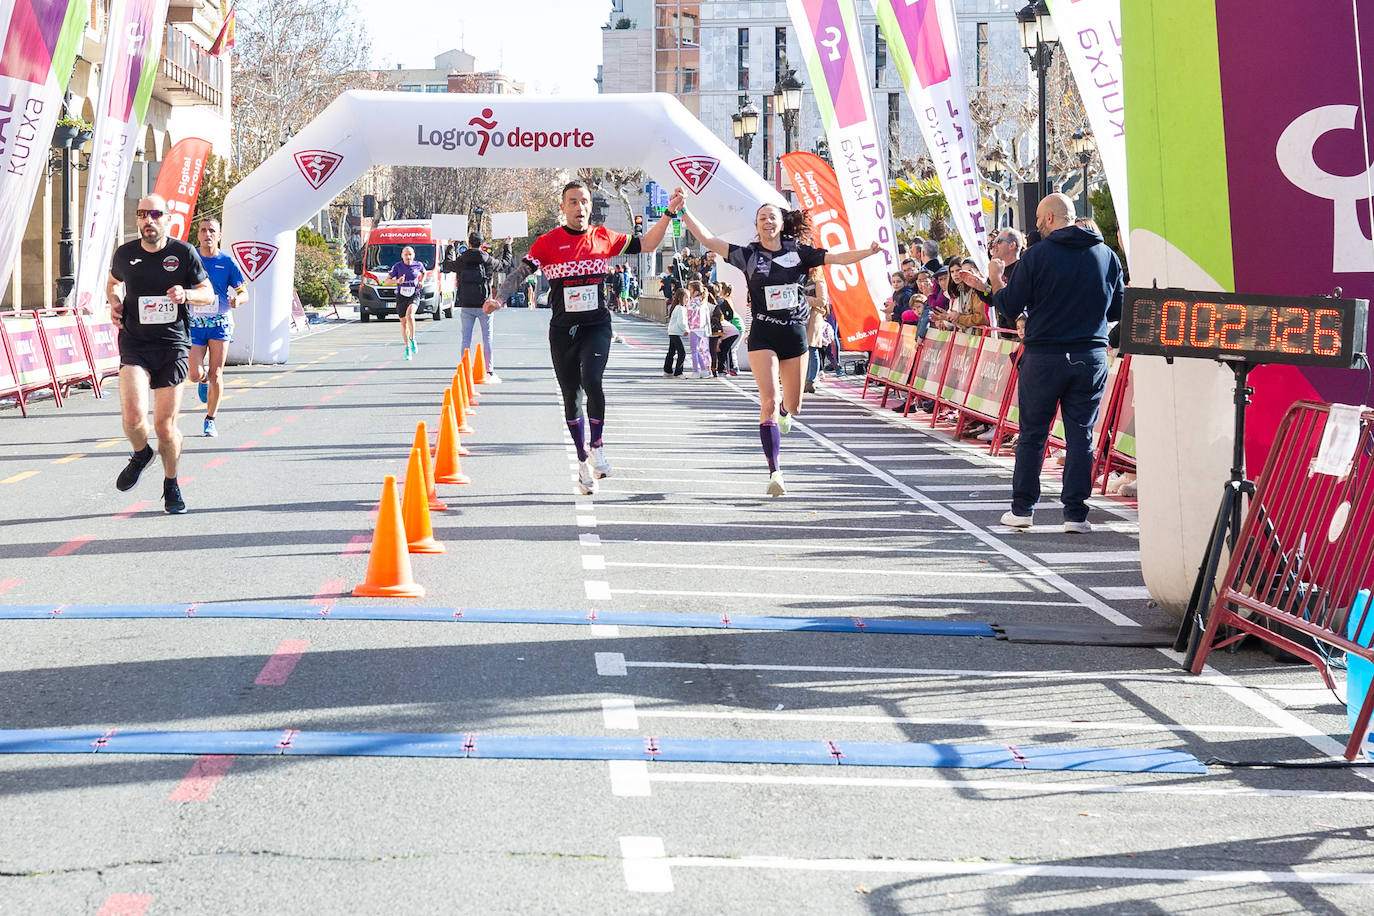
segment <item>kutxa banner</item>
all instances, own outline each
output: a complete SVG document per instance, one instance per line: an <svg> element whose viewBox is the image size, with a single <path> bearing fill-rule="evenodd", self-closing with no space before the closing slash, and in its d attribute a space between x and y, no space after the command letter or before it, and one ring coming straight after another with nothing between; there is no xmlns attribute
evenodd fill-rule
<svg viewBox="0 0 1374 916"><path fill-rule="evenodd" d="M153 192L167 201L171 215L170 236L189 241L192 228L190 222L193 216L203 173L211 148L210 141L192 137L183 139L174 145L162 163Z"/></svg>
<svg viewBox="0 0 1374 916"><path fill-rule="evenodd" d="M815 94L843 200L858 247L865 247L877 240L883 247L883 259L869 258L860 263L863 282L874 302L881 302L892 292L887 277L898 268L888 177L887 148L880 142L872 107L862 41L852 0L788 0L787 4ZM850 342L849 346L859 349L872 349L868 338L876 334L876 323L863 340Z"/></svg>
<svg viewBox="0 0 1374 916"><path fill-rule="evenodd" d="M1129 213L1126 171L1125 98L1122 79L1121 0L1058 0L1050 5L1061 48L1067 59L1085 107L1095 142L1111 192L1113 205L1124 241L1128 241Z"/></svg>
<svg viewBox="0 0 1374 916"><path fill-rule="evenodd" d="M1374 197L1374 133L1367 105L1374 104L1374 69L1366 65L1374 29L1374 0L1305 5L1299 28L1272 28L1295 10L1286 0L1155 0L1121 4L1132 285L1294 296L1330 295L1338 286L1346 298L1374 298L1374 239L1370 239ZM1209 360L1142 358L1134 361L1140 478L1141 549L1146 583L1156 598L1175 606L1185 603L1200 561L1230 463L1234 377ZM1262 364L1248 375L1255 392L1246 417L1246 460L1252 478L1264 464L1284 410L1297 398L1352 404L1367 403L1368 374L1362 370Z"/></svg>
<svg viewBox="0 0 1374 916"><path fill-rule="evenodd" d="M839 182L833 169L817 156L802 151L782 156L782 164L800 204L811 215L813 226L812 245L833 250L847 250L859 247L851 229ZM838 325L842 350L873 350L881 319L881 305L873 299L860 271L860 264L824 266L829 297Z"/></svg>
<svg viewBox="0 0 1374 916"><path fill-rule="evenodd" d="M902 80L946 198L952 219L968 252L983 271L988 265L987 233L978 168L978 140L972 124L957 37L955 14L951 0L871 0L891 58Z"/></svg>
<svg viewBox="0 0 1374 916"><path fill-rule="evenodd" d="M94 142L81 236L81 243L75 300L85 311L103 311L108 307L103 290L116 237L123 200L161 55L168 0L112 0L108 19Z"/></svg>
<svg viewBox="0 0 1374 916"><path fill-rule="evenodd" d="M3 36L3 51L0 55L0 202L0 299L4 296L17 261L33 202L46 168L48 152L63 98L87 21L90 5L82 0L0 0L0 32Z"/></svg>

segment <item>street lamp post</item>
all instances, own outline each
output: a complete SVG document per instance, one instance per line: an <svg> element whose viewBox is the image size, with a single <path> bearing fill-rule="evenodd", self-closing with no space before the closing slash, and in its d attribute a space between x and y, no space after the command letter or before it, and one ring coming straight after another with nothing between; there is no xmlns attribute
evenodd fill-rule
<svg viewBox="0 0 1374 916"><path fill-rule="evenodd" d="M774 110L781 114L784 128L784 154L792 152L794 134L796 131L804 85L796 78L793 70L788 69L781 76L774 90Z"/></svg>
<svg viewBox="0 0 1374 916"><path fill-rule="evenodd" d="M1058 36L1047 3L1043 0L1035 0L1019 10L1017 16L1022 48L1030 58L1031 66L1038 78L1038 95L1039 187L1039 198L1049 195L1047 125L1047 83L1048 71L1052 63L1054 46L1058 43Z"/></svg>
<svg viewBox="0 0 1374 916"><path fill-rule="evenodd" d="M750 102L746 102L736 114L731 117L735 130L735 136L739 143L740 155L743 160L748 161L752 147L753 140L758 130L759 118L759 110Z"/></svg>
<svg viewBox="0 0 1374 916"><path fill-rule="evenodd" d="M1089 168L1095 148L1095 143L1090 132L1085 128L1080 128L1072 134L1071 146L1082 168L1082 186L1080 198L1081 204L1079 209L1080 215L1087 217L1091 216L1091 205L1089 200L1088 191Z"/></svg>
<svg viewBox="0 0 1374 916"><path fill-rule="evenodd" d="M473 210L475 221L475 226L469 229L469 234L476 233L480 235L481 232L483 209L482 207L474 207Z"/></svg>
<svg viewBox="0 0 1374 916"><path fill-rule="evenodd" d="M1002 184L1005 176L1001 170L1002 159L1000 151L995 150L987 154L982 163L984 177L994 185L994 219L993 224L995 232L1001 228L1000 216Z"/></svg>
<svg viewBox="0 0 1374 916"><path fill-rule="evenodd" d="M59 260L59 273L55 285L56 300L60 308L71 295L75 284L75 241L72 223L72 192L71 181L73 170L84 170L88 167L72 157L73 149L79 153L92 134L88 131L82 130L77 132L75 137L68 137L58 143L55 136L54 143L60 151L57 161L49 160L49 174L60 169L62 179L61 194L61 227L58 246Z"/></svg>

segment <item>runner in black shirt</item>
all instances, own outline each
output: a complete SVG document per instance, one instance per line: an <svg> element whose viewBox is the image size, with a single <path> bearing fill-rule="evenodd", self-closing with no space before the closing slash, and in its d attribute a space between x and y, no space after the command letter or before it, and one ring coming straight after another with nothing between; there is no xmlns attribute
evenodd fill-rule
<svg viewBox="0 0 1374 916"><path fill-rule="evenodd" d="M118 333L120 359L119 388L124 431L135 451L115 484L120 491L132 489L153 455L146 421L150 388L153 400L154 426L164 469L164 504L167 514L180 514L186 511L177 480L177 467L181 450L181 437L177 424L182 387L188 372L189 336L189 306L215 304L214 288L195 249L186 242L169 238L170 213L162 196L151 195L139 201L136 216L140 238L115 249L107 285L107 298ZM122 282L124 289L122 299L116 289Z"/></svg>
<svg viewBox="0 0 1374 916"><path fill-rule="evenodd" d="M602 448L605 413L605 397L602 382L612 336L611 317L603 282L610 269L609 257L655 250L664 237L675 207L681 208L684 199L680 191L670 200L668 211L641 237L632 238L600 226L588 226L592 198L585 183L574 181L564 187L559 205L565 224L539 237L514 271L510 273L496 298L486 300L483 307L489 314L502 307L527 277L540 270L550 282L548 301L553 313L550 322L550 347L553 366L562 394L567 424L579 458L579 489L584 495L596 492L596 480L610 475L611 468ZM587 423L590 427L590 451L585 443L580 397L585 391Z"/></svg>
<svg viewBox="0 0 1374 916"><path fill-rule="evenodd" d="M689 231L746 276L752 320L747 342L750 363L760 394L760 437L771 475L766 492L773 497L787 493L778 466L781 433L789 432L793 416L800 412L808 351L805 329L809 306L800 288L809 270L824 264L852 264L882 250L876 241L868 248L838 253L811 247L811 222L805 211L782 211L777 205L765 204L756 211L757 240L742 248L711 236L684 208L682 218Z"/></svg>

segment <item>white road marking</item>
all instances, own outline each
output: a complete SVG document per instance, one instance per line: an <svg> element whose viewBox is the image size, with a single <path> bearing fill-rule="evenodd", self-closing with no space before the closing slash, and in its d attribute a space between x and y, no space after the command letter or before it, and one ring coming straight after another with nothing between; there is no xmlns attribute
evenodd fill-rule
<svg viewBox="0 0 1374 916"><path fill-rule="evenodd" d="M609 765L611 786L613 795L619 797L647 797L651 795L648 766L647 761L629 760L610 760Z"/></svg>
<svg viewBox="0 0 1374 916"><path fill-rule="evenodd" d="M639 726L639 720L633 700L626 698L608 698L602 700L604 726L609 729L637 730Z"/></svg>
<svg viewBox="0 0 1374 916"><path fill-rule="evenodd" d="M1007 579L1015 581L1038 581L1038 577L1024 572L1003 572L984 570L958 570L945 567L898 570L844 567L800 566L768 564L743 565L727 564L693 564L677 562L628 562L612 561L604 565L614 567L719 570L777 573L790 575L794 574L861 575L871 577L894 576L909 576L927 578L980 578Z"/></svg>
<svg viewBox="0 0 1374 916"><path fill-rule="evenodd" d="M579 527L597 527L597 520L595 516L587 515L579 515L576 520Z"/></svg>
<svg viewBox="0 0 1374 916"><path fill-rule="evenodd" d="M618 625L595 624L589 624L589 632L591 636L598 638L619 638L620 634L620 630Z"/></svg>
<svg viewBox="0 0 1374 916"><path fill-rule="evenodd" d="M583 569L590 571L604 571L606 567L606 563L604 555L583 554L582 559Z"/></svg>
<svg viewBox="0 0 1374 916"><path fill-rule="evenodd" d="M1117 785L1071 781L1051 782L993 779L963 779L844 776L799 776L674 772L660 766L648 778L650 782L697 784L728 784L829 787L917 789L1067 795L1077 794L1162 795L1203 797L1288 799L1305 798L1370 803L1370 793L1320 790L1261 789L1246 787L1213 787L1205 785L1154 784L1146 785Z"/></svg>
<svg viewBox="0 0 1374 916"><path fill-rule="evenodd" d="M627 676L627 663L623 653L603 652L596 652L595 657L595 662L598 675L603 676Z"/></svg>
<svg viewBox="0 0 1374 916"><path fill-rule="evenodd" d="M1092 588L1095 593L1107 600L1149 600L1153 597L1145 586L1104 586Z"/></svg>
<svg viewBox="0 0 1374 916"><path fill-rule="evenodd" d="M629 891L639 893L669 893L673 891L673 884L662 839L655 837L642 837L628 836L619 838L625 879Z"/></svg>
<svg viewBox="0 0 1374 916"><path fill-rule="evenodd" d="M1105 564L1122 563L1138 565L1141 561L1140 550L1128 550L1126 551L1067 552L1059 553L1041 553L1036 555L1042 562L1052 565L1097 564Z"/></svg>
<svg viewBox="0 0 1374 916"><path fill-rule="evenodd" d="M588 600L595 601L608 601L611 597L611 590L608 582L603 580L586 580L584 583L586 596Z"/></svg>
<svg viewBox="0 0 1374 916"><path fill-rule="evenodd" d="M579 543L584 547L600 547L602 542L600 536L596 534L588 534L584 533L579 535Z"/></svg>
<svg viewBox="0 0 1374 916"><path fill-rule="evenodd" d="M1071 600L1062 601L1026 599L1017 594L998 599L974 598L946 595L883 594L794 592L758 592L670 589L627 589L616 588L611 590L612 595L680 596L746 599L819 601L839 601L851 604L872 603L902 604L907 602L934 603L954 609L977 605L987 605L1005 608L1010 606L1079 607L1078 603Z"/></svg>
<svg viewBox="0 0 1374 916"><path fill-rule="evenodd" d="M866 552L896 552L905 555L913 553L986 557L990 554L986 548L965 549L961 548L940 548L917 546L867 545L863 546ZM610 544L626 544L638 546L657 545L701 548L705 546L699 541L622 539L608 538L599 543ZM784 555L796 550L796 544L782 541L734 541L732 548L759 548L777 552ZM806 551L840 551L851 554L854 548L852 543L815 543L806 545Z"/></svg>
<svg viewBox="0 0 1374 916"><path fill-rule="evenodd" d="M1054 534L1063 535L1062 522L1058 522L1051 524L1037 524L1028 529L1014 528L998 524L985 526L990 533L1000 535L1033 535ZM1092 521L1094 531L1139 535L1139 523L1122 520L1123 521ZM1128 625L1139 625L1132 623Z"/></svg>
<svg viewBox="0 0 1374 916"><path fill-rule="evenodd" d="M802 723L833 723L881 725L902 724L974 727L991 729L1026 728L1085 731L1162 732L1186 734L1242 734L1287 735L1287 730L1276 726L1203 725L1161 722L1144 722L971 718L808 713L670 710L653 708L636 714L632 725L613 726L637 730L639 719L651 718L797 722ZM609 701L603 700L603 710L610 728L610 713L604 710Z"/></svg>
<svg viewBox="0 0 1374 916"><path fill-rule="evenodd" d="M1231 871L1093 866L1036 865L997 862L876 859L802 859L768 856L743 856L728 858L702 857L672 857L653 860L665 873L674 867L689 867L925 875L940 876L973 875L1022 878L1035 877L1122 881L1203 883L1214 884L1374 885L1374 873L1325 872L1312 870L1290 871L1235 870Z"/></svg>

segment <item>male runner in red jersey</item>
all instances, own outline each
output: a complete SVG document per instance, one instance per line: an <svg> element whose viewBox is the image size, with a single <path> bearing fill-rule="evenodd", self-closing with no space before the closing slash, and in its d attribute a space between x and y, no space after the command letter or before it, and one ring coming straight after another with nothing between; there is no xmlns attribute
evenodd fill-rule
<svg viewBox="0 0 1374 916"><path fill-rule="evenodd" d="M500 308L531 274L541 270L550 284L548 299L552 312L550 324L550 346L553 366L563 397L565 416L579 459L579 489L584 495L596 492L597 479L609 476L612 470L603 450L605 399L602 381L612 337L611 316L602 281L610 269L610 257L656 250L670 223L686 203L680 190L670 199L668 209L642 237L633 237L588 224L592 200L587 184L576 180L563 187L560 208L565 224L539 237L495 297L486 301L483 307L489 314ZM586 442L579 398L585 392L587 423L590 427L590 451Z"/></svg>

